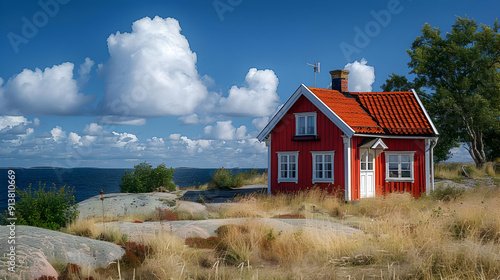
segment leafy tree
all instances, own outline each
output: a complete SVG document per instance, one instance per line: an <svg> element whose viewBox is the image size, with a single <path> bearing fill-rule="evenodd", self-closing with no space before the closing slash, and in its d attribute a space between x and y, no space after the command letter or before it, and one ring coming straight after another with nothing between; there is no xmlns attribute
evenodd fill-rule
<svg viewBox="0 0 500 280"><path fill-rule="evenodd" d="M405 76L399 75L392 73L386 81L386 83L381 86L382 90L386 92L407 91L409 91L416 88L414 84L415 83L410 82Z"/></svg>
<svg viewBox="0 0 500 280"><path fill-rule="evenodd" d="M172 180L173 176L174 170L173 168L166 168L165 164L163 163L159 165L155 168L152 168L152 165L146 162L144 162L134 166L135 170L129 173L125 172L125 176L122 179L122 184L120 184L121 192L130 193L140 193L151 192L161 187L168 189L169 191L173 191L176 189L175 185Z"/></svg>
<svg viewBox="0 0 500 280"><path fill-rule="evenodd" d="M39 185L38 190L33 190L31 183L28 188L23 190L17 190L19 200L16 204L16 215L17 219L16 224L34 226L54 230L61 228L72 222L78 215L77 206L74 195L74 189L64 186L57 188L55 184L47 192L45 189L46 185Z"/></svg>
<svg viewBox="0 0 500 280"><path fill-rule="evenodd" d="M492 27L485 25L478 25L474 20L458 17L451 31L444 36L438 28L432 28L427 22L422 29L422 35L417 37L407 52L412 60L408 64L411 69L410 73L417 75L412 84L417 87L431 90L433 93L422 98L431 114L440 133L441 153L460 142L465 143L467 148L477 167L481 167L488 159L487 154L491 156L498 155L497 147L490 137L498 136L500 129L500 36L498 32L500 26L497 19ZM395 88L402 79L393 75L384 86Z"/></svg>

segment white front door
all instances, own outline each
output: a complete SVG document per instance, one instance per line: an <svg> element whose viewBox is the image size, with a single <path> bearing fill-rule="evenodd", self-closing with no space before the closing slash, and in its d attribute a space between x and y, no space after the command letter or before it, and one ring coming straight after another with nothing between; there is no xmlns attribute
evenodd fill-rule
<svg viewBox="0 0 500 280"><path fill-rule="evenodd" d="M374 167L375 169L374 158L374 150L370 149L360 149L360 198L375 197L375 172Z"/></svg>

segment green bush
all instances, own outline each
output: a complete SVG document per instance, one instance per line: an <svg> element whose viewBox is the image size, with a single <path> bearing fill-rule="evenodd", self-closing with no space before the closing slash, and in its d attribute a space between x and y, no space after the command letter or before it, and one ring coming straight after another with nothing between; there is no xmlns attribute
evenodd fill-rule
<svg viewBox="0 0 500 280"><path fill-rule="evenodd" d="M208 185L208 189L221 189L238 188L242 186L243 186L243 181L242 177L238 176L234 176L231 170L228 170L224 168L220 168L215 171L215 172Z"/></svg>
<svg viewBox="0 0 500 280"><path fill-rule="evenodd" d="M151 192L162 187L170 191L175 191L176 187L172 180L174 171L174 168L166 168L165 163L159 164L156 168L152 168L152 165L146 162L144 162L134 166L135 170L129 173L125 172L125 176L122 179L122 184L120 184L121 192L128 193L142 193Z"/></svg>
<svg viewBox="0 0 500 280"><path fill-rule="evenodd" d="M74 195L74 189L69 187L63 186L58 189L55 184L46 192L46 185L39 184L38 190L33 190L31 183L28 188L23 190L17 190L19 201L15 204L17 221L16 224L34 226L54 230L64 227L76 219L78 215L77 206Z"/></svg>

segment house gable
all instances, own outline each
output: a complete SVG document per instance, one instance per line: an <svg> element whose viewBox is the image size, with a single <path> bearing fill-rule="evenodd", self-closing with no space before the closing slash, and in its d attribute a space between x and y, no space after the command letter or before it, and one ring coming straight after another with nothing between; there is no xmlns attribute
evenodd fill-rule
<svg viewBox="0 0 500 280"><path fill-rule="evenodd" d="M309 89L305 85L301 84L299 87L276 114L272 118L268 124L261 132L257 137L258 141L263 141L270 133L278 123L301 96L305 97L324 114L340 129L350 138L356 132L330 108Z"/></svg>
<svg viewBox="0 0 500 280"><path fill-rule="evenodd" d="M344 150L343 137L344 133L322 112L305 96L300 96L296 101L278 122L272 131L270 132L268 144L270 169L268 175L270 179L271 193L292 191L296 191L314 186L315 185L321 188L327 189L332 192L342 190L345 184L344 167ZM316 113L316 135L313 137L297 137L296 122L296 115ZM327 167L321 176L315 176L318 174L317 163L329 163L333 163ZM290 176L281 172L285 170L289 170L296 168L296 173ZM282 180L286 177L292 177L293 180ZM292 155L297 158L286 158L287 155ZM331 173L327 172L330 169Z"/></svg>

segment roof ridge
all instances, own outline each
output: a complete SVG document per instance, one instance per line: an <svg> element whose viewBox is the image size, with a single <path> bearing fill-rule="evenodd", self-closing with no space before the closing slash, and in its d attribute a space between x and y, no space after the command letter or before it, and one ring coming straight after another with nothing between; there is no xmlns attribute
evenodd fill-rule
<svg viewBox="0 0 500 280"><path fill-rule="evenodd" d="M367 94L373 95L378 94L385 94L389 95L394 94L414 94L410 91L396 91L392 92L349 92L349 93L354 95Z"/></svg>

